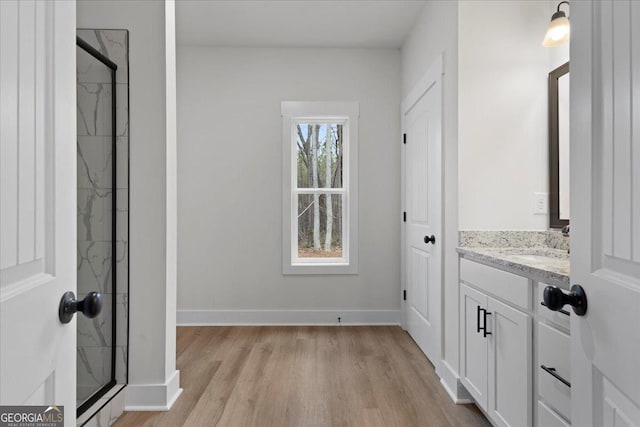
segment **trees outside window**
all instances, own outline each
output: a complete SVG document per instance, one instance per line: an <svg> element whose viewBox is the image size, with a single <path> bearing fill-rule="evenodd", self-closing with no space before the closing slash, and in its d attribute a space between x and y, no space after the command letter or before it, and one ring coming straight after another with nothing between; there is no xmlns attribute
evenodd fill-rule
<svg viewBox="0 0 640 427"><path fill-rule="evenodd" d="M357 271L357 253L354 248L357 234L357 196L356 192L357 166L357 103L316 103L284 102L283 107L283 150L286 162L283 177L283 207L284 255L283 268L285 273L351 273ZM333 107L337 107L334 114L324 114Z"/></svg>

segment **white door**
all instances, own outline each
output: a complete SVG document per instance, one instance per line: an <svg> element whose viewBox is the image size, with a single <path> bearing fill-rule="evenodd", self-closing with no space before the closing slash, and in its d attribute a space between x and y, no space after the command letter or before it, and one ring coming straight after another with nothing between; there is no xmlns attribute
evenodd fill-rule
<svg viewBox="0 0 640 427"><path fill-rule="evenodd" d="M572 30L571 63L571 282L584 288L587 299L587 311L585 316L571 316L572 425L583 427L617 426L640 426L640 1L619 0L615 1L571 2L571 20Z"/></svg>
<svg viewBox="0 0 640 427"><path fill-rule="evenodd" d="M65 425L75 425L76 332L75 321L62 325L58 318L59 302L64 292L76 290L76 174L75 1L50 2L22 0L18 1L2 0L0 4L0 63L1 123L0 236L0 405L64 405Z"/></svg>
<svg viewBox="0 0 640 427"><path fill-rule="evenodd" d="M441 215L442 204L441 193L441 157L442 61L440 58L430 69L422 80L402 104L403 127L406 138L404 153L404 180L405 186L404 203L406 214L404 241L404 275L406 295L405 313L407 330L421 349L437 368L441 359L441 270L442 248Z"/></svg>

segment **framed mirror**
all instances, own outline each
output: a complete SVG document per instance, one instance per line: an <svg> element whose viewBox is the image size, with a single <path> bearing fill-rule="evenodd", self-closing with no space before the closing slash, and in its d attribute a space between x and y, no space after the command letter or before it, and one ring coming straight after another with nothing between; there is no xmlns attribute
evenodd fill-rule
<svg viewBox="0 0 640 427"><path fill-rule="evenodd" d="M570 135L569 130L569 61L549 73L548 81L549 101L549 185L550 228L561 228L569 224L570 212L569 139Z"/></svg>

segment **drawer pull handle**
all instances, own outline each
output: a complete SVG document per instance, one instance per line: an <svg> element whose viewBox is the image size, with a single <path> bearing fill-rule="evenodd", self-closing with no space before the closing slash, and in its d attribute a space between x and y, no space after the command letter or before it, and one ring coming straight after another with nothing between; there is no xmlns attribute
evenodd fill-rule
<svg viewBox="0 0 640 427"><path fill-rule="evenodd" d="M563 309L559 309L558 312L568 316L570 316L570 313L567 311ZM548 307L546 303L543 300L540 304L545 307Z"/></svg>
<svg viewBox="0 0 640 427"><path fill-rule="evenodd" d="M571 388L571 383L556 373L556 369L552 367L547 367L544 365L539 366L546 372L564 384L568 387Z"/></svg>

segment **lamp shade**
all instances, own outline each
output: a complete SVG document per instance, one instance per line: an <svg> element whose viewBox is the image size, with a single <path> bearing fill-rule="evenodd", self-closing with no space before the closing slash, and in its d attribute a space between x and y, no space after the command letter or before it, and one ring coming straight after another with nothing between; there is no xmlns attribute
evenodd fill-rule
<svg viewBox="0 0 640 427"><path fill-rule="evenodd" d="M552 47L561 45L569 41L570 37L570 22L562 10L554 14L548 28L542 44L545 47Z"/></svg>

